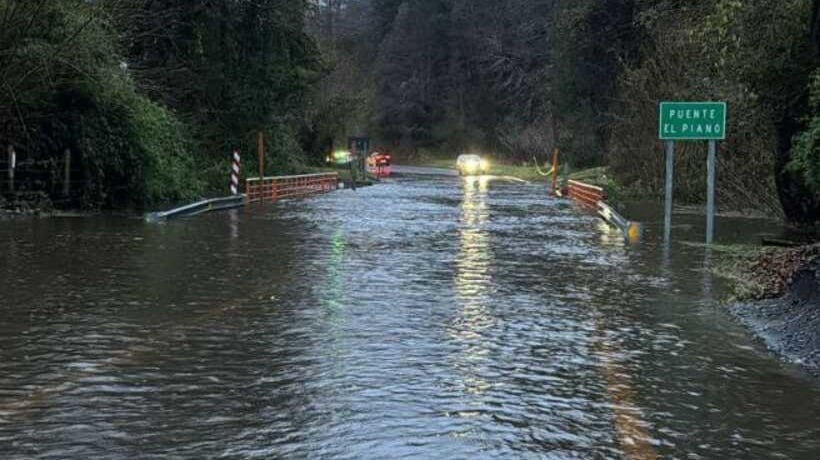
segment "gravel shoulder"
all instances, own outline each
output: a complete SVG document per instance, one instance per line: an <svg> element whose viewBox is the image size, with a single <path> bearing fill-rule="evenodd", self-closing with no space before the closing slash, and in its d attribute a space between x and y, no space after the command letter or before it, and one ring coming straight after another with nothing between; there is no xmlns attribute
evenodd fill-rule
<svg viewBox="0 0 820 460"><path fill-rule="evenodd" d="M733 271L736 297L728 306L729 311L774 353L785 361L799 366L815 377L820 379L820 244L803 247L768 251L751 258L752 262L735 263Z"/></svg>

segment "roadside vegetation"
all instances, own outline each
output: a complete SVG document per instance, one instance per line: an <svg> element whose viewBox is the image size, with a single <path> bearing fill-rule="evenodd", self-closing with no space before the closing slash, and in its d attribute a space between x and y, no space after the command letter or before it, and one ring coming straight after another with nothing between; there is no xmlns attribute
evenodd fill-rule
<svg viewBox="0 0 820 460"><path fill-rule="evenodd" d="M779 298L785 295L797 272L808 267L820 257L820 244L789 247L742 245L716 245L712 249L720 256L711 268L712 272L730 281L733 302L745 302Z"/></svg>
<svg viewBox="0 0 820 460"><path fill-rule="evenodd" d="M324 11L328 22L338 26L327 41L341 67L334 71L337 87L345 87L356 116L347 118L346 128L369 130L386 146L417 162L426 151L475 152L490 155L499 164L519 165L536 157L545 163L557 147L574 171L595 167L608 167L612 180L625 189L649 197L661 197L664 175L663 146L657 137L657 102L664 100L721 100L729 103L729 138L719 146L717 200L724 209L760 211L810 226L820 215L820 189L816 180L820 155L816 130L818 106L811 97L818 60L818 35L815 30L818 2L810 0L698 1L582 0L570 2L547 0L515 0L501 3L460 0L332 1L338 7ZM679 143L676 170L676 198L683 203L700 203L705 197L706 143Z"/></svg>
<svg viewBox="0 0 820 460"><path fill-rule="evenodd" d="M64 149L72 150L78 170L80 202L85 207L146 206L226 189L230 151L241 150L246 171L255 167L256 132L266 133L266 174L293 173L320 166L330 149L344 147L348 136L370 135L373 147L382 147L403 158L419 158L425 151L476 152L492 156L497 167L531 180L532 157L545 164L556 147L574 172L596 167L607 186L659 197L663 181L662 145L657 138L657 103L662 100L721 100L729 102L729 139L719 146L718 204L728 209L754 209L811 226L820 216L820 36L817 32L818 0L703 0L612 0L475 2L470 0L252 0L197 2L166 0L0 0L0 151L14 145L20 161L51 173L34 181L20 177L23 185L49 193L58 188L57 174ZM695 204L705 197L705 145L681 142L676 167L676 198Z"/></svg>
<svg viewBox="0 0 820 460"><path fill-rule="evenodd" d="M4 171L7 146L14 146L21 168L17 189L53 190L64 149L71 149L79 174L79 203L85 207L140 207L189 198L213 188L225 191L230 152L235 148L247 153L254 151L256 131L263 131L268 137L267 154L270 171L296 171L304 161L298 136L309 93L319 78L322 67L319 52L303 25L307 4L301 0L282 0L195 3L166 0L138 1L101 0L0 0L0 139ZM46 174L25 176L26 169Z"/></svg>

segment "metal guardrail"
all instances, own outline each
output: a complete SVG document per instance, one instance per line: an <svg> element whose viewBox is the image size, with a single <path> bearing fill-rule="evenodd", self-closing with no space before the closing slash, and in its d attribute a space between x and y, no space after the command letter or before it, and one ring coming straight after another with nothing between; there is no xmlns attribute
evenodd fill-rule
<svg viewBox="0 0 820 460"><path fill-rule="evenodd" d="M640 223L630 221L622 216L605 202L606 195L604 189L600 187L569 179L567 189L567 195L583 207L595 213L605 221L611 225L615 226L623 232L625 240L630 243L636 242L640 239L642 231L642 227Z"/></svg>
<svg viewBox="0 0 820 460"><path fill-rule="evenodd" d="M258 178L250 178L246 180L246 193L222 198L207 199L166 211L150 213L145 215L146 221L157 222L179 217L188 217L210 212L241 207L249 203L270 200L274 201L283 198L303 196L335 190L338 186L338 174L334 173Z"/></svg>
<svg viewBox="0 0 820 460"><path fill-rule="evenodd" d="M245 198L247 203L258 202L263 202L267 200L274 201L285 198L305 196L337 190L339 178L337 173L321 173L304 175L257 178L246 179L246 189Z"/></svg>
<svg viewBox="0 0 820 460"><path fill-rule="evenodd" d="M245 198L242 194L234 196L202 200L188 205L172 209L167 211L150 213L145 216L146 221L153 222L161 221L173 218L193 216L209 212L235 208L244 206L245 202Z"/></svg>
<svg viewBox="0 0 820 460"><path fill-rule="evenodd" d="M641 239L642 231L642 225L637 222L630 221L622 216L604 202L601 201L597 203L597 214L608 223L618 228L623 232L625 240L630 243L634 243Z"/></svg>

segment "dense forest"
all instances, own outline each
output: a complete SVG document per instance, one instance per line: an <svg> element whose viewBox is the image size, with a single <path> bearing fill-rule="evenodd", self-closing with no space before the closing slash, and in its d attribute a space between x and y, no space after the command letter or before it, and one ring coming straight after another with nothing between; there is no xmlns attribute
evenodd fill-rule
<svg viewBox="0 0 820 460"><path fill-rule="evenodd" d="M557 147L574 168L607 166L618 183L641 193L656 194L662 189L663 155L656 131L659 100L723 100L729 103L729 136L719 150L718 200L726 208L761 210L799 222L815 222L820 214L820 25L818 0L502 0L0 0L0 143L14 146L21 157L55 162L66 147L78 154L84 183L84 204L96 206L150 205L225 187L228 153L234 148L251 153L256 131L266 132L268 173L291 172L321 161L331 147L343 145L348 135L367 134L380 144L400 153L480 151L510 162L542 161ZM682 143L677 161L676 195L692 203L702 199L705 187L705 145Z"/></svg>
<svg viewBox="0 0 820 460"><path fill-rule="evenodd" d="M308 3L298 0L212 1L147 0L0 0L0 142L14 145L19 158L43 164L55 163L66 147L78 155L82 166L83 202L86 206L146 206L165 201L189 198L211 187L225 190L228 159L233 148L251 153L257 131L266 132L270 172L298 170L304 162L299 136L312 94L326 70L315 42L304 29Z"/></svg>

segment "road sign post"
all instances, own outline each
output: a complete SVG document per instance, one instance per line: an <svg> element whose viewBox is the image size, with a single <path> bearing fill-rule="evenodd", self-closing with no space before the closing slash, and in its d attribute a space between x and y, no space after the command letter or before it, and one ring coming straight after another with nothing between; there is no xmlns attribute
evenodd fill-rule
<svg viewBox="0 0 820 460"><path fill-rule="evenodd" d="M706 239L706 244L712 244L714 237L714 225L715 203L715 180L716 158L716 141L710 139L709 144L707 163L707 216Z"/></svg>
<svg viewBox="0 0 820 460"><path fill-rule="evenodd" d="M712 244L714 237L715 190L716 157L717 141L726 139L726 128L727 106L726 102L661 102L659 110L659 138L666 142L666 195L664 229L665 242L669 244L671 237L672 202L674 171L674 141L705 140L709 142L709 148L707 162L707 171L706 240L707 244Z"/></svg>
<svg viewBox="0 0 820 460"><path fill-rule="evenodd" d="M674 162L674 158L675 146L674 141L666 141L666 171L665 194L665 204L664 237L665 244L671 242L671 224L672 218L673 196Z"/></svg>

